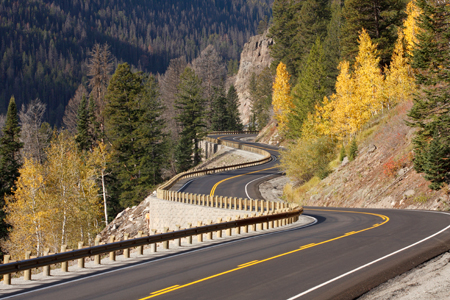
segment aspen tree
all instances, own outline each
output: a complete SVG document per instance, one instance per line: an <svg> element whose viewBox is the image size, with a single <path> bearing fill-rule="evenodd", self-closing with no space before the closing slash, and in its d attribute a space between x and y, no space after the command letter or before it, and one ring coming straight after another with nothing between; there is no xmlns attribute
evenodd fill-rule
<svg viewBox="0 0 450 300"><path fill-rule="evenodd" d="M279 132L285 132L287 126L288 120L288 116L291 111L293 107L292 96L290 95L291 89L289 82L290 76L286 69L286 65L283 63L281 61L277 68L276 76L275 81L273 85L273 98L272 102L274 109L275 117L278 123L279 128Z"/></svg>
<svg viewBox="0 0 450 300"><path fill-rule="evenodd" d="M404 28L403 31L405 39L407 43L406 47L408 55L413 56L413 50L415 46L418 42L418 38L417 38L420 28L417 23L417 21L422 12L420 8L416 4L414 0L407 4L406 10L407 16L403 24Z"/></svg>

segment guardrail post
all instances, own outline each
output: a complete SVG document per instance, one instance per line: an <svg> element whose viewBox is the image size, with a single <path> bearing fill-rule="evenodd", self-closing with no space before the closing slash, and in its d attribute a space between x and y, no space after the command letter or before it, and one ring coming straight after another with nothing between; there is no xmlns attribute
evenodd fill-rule
<svg viewBox="0 0 450 300"><path fill-rule="evenodd" d="M94 264L98 264L97 265L101 264L101 261L100 254L98 254L94 256ZM97 246L98 246L100 242L100 238L96 237L98 238L95 238L94 245Z"/></svg>
<svg viewBox="0 0 450 300"><path fill-rule="evenodd" d="M123 250L123 257L125 258L129 258L130 256L130 252L129 248L127 248ZM129 239L129 233L124 233L123 238L124 242L125 241Z"/></svg>
<svg viewBox="0 0 450 300"><path fill-rule="evenodd" d="M221 195L219 198L219 206L217 207L222 208L223 206L223 198Z"/></svg>
<svg viewBox="0 0 450 300"><path fill-rule="evenodd" d="M252 231L256 231L257 229L257 228L256 224L252 224L251 227L252 225ZM256 217L256 215L254 212L252 215L252 218Z"/></svg>
<svg viewBox="0 0 450 300"><path fill-rule="evenodd" d="M197 237L197 241L199 242L203 242L203 234L198 234ZM197 222L197 227L198 227L202 226L202 222L200 221Z"/></svg>
<svg viewBox="0 0 450 300"><path fill-rule="evenodd" d="M143 255L143 246L139 246L137 247L138 253L138 255ZM143 231L138 231L137 238L139 238L143 236Z"/></svg>
<svg viewBox="0 0 450 300"><path fill-rule="evenodd" d="M80 268L84 268L85 266L85 262L84 258L79 258L78 261L78 267ZM84 242L80 242L82 241L78 242L78 249L82 249L84 245Z"/></svg>
<svg viewBox="0 0 450 300"><path fill-rule="evenodd" d="M178 246L181 247L182 239L183 238L179 238L178 241ZM176 225L176 226L177 229L175 230L180 231L181 229L181 225Z"/></svg>
<svg viewBox="0 0 450 300"><path fill-rule="evenodd" d="M218 230L216 233L217 238L222 238L222 230ZM217 223L222 223L222 218L218 218Z"/></svg>
<svg viewBox="0 0 450 300"><path fill-rule="evenodd" d="M191 234L187 239L188 239L188 244L192 244L193 243L193 239ZM188 223L188 228L192 228L192 223Z"/></svg>
<svg viewBox="0 0 450 300"><path fill-rule="evenodd" d="M254 200L253 199L249 199L249 211L253 211L253 206Z"/></svg>
<svg viewBox="0 0 450 300"><path fill-rule="evenodd" d="M243 199L241 198L239 198L238 201L238 210L242 210L242 208L243 202L242 204Z"/></svg>
<svg viewBox="0 0 450 300"><path fill-rule="evenodd" d="M247 200L245 197L243 200L243 210L247 210Z"/></svg>
<svg viewBox="0 0 450 300"><path fill-rule="evenodd" d="M169 240L165 241L163 243L163 249L169 249ZM164 227L163 232L163 233L167 233L169 230L169 228L168 227Z"/></svg>
<svg viewBox="0 0 450 300"><path fill-rule="evenodd" d="M157 243L155 242L156 243L152 243L150 247L151 247L151 252L155 253L156 251L157 253ZM151 235L155 235L156 233L156 229L152 229L150 230L151 234Z"/></svg>
<svg viewBox="0 0 450 300"><path fill-rule="evenodd" d="M64 272L68 272L68 262L66 261L67 262L62 262L61 265L61 271ZM61 253L66 252L67 249L67 245L62 245L61 248Z"/></svg>
<svg viewBox="0 0 450 300"><path fill-rule="evenodd" d="M109 254L109 257L110 261L115 261L116 259L115 255L115 251L111 251ZM109 243L114 243L115 239L115 236L113 235L112 234L109 238Z"/></svg>
<svg viewBox="0 0 450 300"><path fill-rule="evenodd" d="M236 197L234 197L233 200L234 205L233 209L236 210L237 210L237 203L238 201Z"/></svg>
<svg viewBox="0 0 450 300"><path fill-rule="evenodd" d="M50 266L46 265L48 266L43 266L43 276L46 277L50 276ZM49 254L49 248L45 248L44 251L44 256L48 256Z"/></svg>
<svg viewBox="0 0 450 300"><path fill-rule="evenodd" d="M27 281L31 280L31 269L27 269L29 270L24 270L24 280ZM30 259L31 253L31 251L26 251L25 254L25 260L26 260Z"/></svg>
<svg viewBox="0 0 450 300"><path fill-rule="evenodd" d="M11 274L4 274L3 277L3 284L6 285L11 285ZM12 256L8 255L4 255L3 260L3 264L11 263L10 262L10 257Z"/></svg>
<svg viewBox="0 0 450 300"><path fill-rule="evenodd" d="M213 232L209 232L208 234L208 238L209 240L213 240ZM208 222L209 225L212 225L213 223L212 219L211 221L210 219Z"/></svg>
<svg viewBox="0 0 450 300"><path fill-rule="evenodd" d="M244 227L243 225L243 231L244 233L248 233L249 231L249 225L245 225ZM246 219L250 216L248 214L243 217Z"/></svg>
<svg viewBox="0 0 450 300"><path fill-rule="evenodd" d="M235 228L235 232L237 235L241 234L241 227L239 226ZM240 215L236 215L235 220L240 220Z"/></svg>
<svg viewBox="0 0 450 300"><path fill-rule="evenodd" d="M231 236L232 234L232 228L228 228L227 231L227 236ZM230 222L231 221L231 217L227 217L227 222Z"/></svg>

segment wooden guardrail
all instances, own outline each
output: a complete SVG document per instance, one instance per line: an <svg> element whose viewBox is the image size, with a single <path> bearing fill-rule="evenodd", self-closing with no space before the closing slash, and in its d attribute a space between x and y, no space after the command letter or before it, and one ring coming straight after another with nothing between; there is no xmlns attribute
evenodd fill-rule
<svg viewBox="0 0 450 300"><path fill-rule="evenodd" d="M4 255L4 264L0 265L0 273L3 277L4 284L11 284L11 274L24 271L24 280L31 280L31 269L43 267L44 275L51 275L49 266L60 263L64 272L68 272L68 261L78 260L78 266L84 269L84 259L94 256L94 262L99 265L101 261L100 255L109 253L110 260L115 260L115 252L123 250L125 259L129 257L130 248L138 248L138 254L143 254L143 246L153 244L153 251L157 250L156 243L164 242L164 249L169 247L168 241L178 239L181 246L181 238L188 238L192 244L192 236L197 236L199 241L203 241L203 234L207 234L212 240L212 233L216 231L218 237L222 237L222 230L226 230L231 236L231 229L235 228L238 234L242 226L245 232L249 231L248 226L252 225L256 231L256 225L260 224L260 229L268 229L290 224L297 221L304 209L298 205L290 203L271 202L262 200L215 196L180 193L169 190L176 182L183 178L206 175L265 163L271 160L270 153L262 149L230 141L225 141L207 137L207 141L264 155L262 159L256 161L217 168L187 172L179 174L157 189L158 198L190 204L254 212L252 216L244 219L231 221L185 229L142 237L142 232L138 232L138 238L128 239L128 235L123 236L125 240L114 242L115 237L111 235L109 244L97 245L100 241L96 240L96 246L84 248L81 242L78 250L67 250L64 244L60 253L30 259L30 252L26 253L25 260L9 262L10 255ZM258 133L256 132L231 132L216 132L210 134L225 134Z"/></svg>
<svg viewBox="0 0 450 300"><path fill-rule="evenodd" d="M59 263L66 263L70 261L83 259L94 256L97 263L100 263L98 256L102 254L110 253L110 259L115 260L115 252L122 250L129 255L129 248L139 248L139 254L143 254L142 246L146 245L159 243L167 241L201 235L214 232L220 232L220 237L222 234L222 230L227 230L235 228L241 229L244 226L244 233L249 231L248 226L253 225L261 224L261 229L267 229L290 224L297 221L303 210L301 207L296 207L294 210L259 216L199 227L185 229L167 233L163 233L150 236L140 237L133 239L114 242L108 244L79 249L61 253L19 261L4 264L0 265L0 275L4 275L4 284L11 284L11 278L9 274L41 267L45 267ZM84 267L84 263L78 263L78 267ZM47 275L50 275L50 269L47 268ZM29 276L28 280L32 279L29 271ZM168 242L165 247L168 247ZM68 270L66 265L66 271Z"/></svg>

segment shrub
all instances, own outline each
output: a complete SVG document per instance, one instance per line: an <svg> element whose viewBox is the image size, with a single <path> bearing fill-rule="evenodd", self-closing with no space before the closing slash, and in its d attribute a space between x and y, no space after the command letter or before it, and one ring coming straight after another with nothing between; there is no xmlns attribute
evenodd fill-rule
<svg viewBox="0 0 450 300"><path fill-rule="evenodd" d="M353 139L351 143L348 157L350 161L352 161L356 158L358 150L357 146L356 139Z"/></svg>
<svg viewBox="0 0 450 300"><path fill-rule="evenodd" d="M345 148L343 144L342 144L340 152L339 161L340 159L341 163L346 156Z"/></svg>

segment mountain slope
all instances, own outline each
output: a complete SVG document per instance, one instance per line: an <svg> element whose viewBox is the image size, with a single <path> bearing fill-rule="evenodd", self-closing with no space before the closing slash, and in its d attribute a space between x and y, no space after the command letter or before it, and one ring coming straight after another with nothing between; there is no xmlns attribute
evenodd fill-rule
<svg viewBox="0 0 450 300"><path fill-rule="evenodd" d="M241 49L250 36L255 35L260 20L271 15L271 0L250 1L246 0L186 0L166 1L152 0L144 1L128 0L124 1L112 0L69 1L65 0L26 0L22 1L4 0L0 2L0 114L5 112L10 97L14 94L19 107L33 99L39 98L48 105L46 119L53 124L59 124L66 104L80 83L86 80L86 71L87 53L95 43L108 43L111 47L111 51L118 61L125 61L144 71L155 73L165 71L170 59L185 55L189 61L196 57L208 44L213 44L225 60L238 59Z"/></svg>

